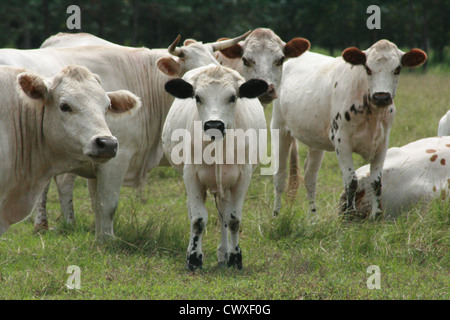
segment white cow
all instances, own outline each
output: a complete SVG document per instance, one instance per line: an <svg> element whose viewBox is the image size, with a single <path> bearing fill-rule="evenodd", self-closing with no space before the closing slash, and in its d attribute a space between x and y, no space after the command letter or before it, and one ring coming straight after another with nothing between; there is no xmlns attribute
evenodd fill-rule
<svg viewBox="0 0 450 320"><path fill-rule="evenodd" d="M60 47L62 48L66 47L87 46L105 46L122 47L122 46L95 36L91 34L87 33L64 33L60 32L50 37L43 42L40 48L45 48L50 47L55 48Z"/></svg>
<svg viewBox="0 0 450 320"><path fill-rule="evenodd" d="M65 68L52 78L45 79L38 75L15 67L1 66L0 73L0 151L0 235L6 231L10 225L19 222L30 214L42 190L54 174L71 171L90 177L101 164L116 156L118 145L117 139L113 137L105 121L105 117L118 121L128 117L120 114L126 111L132 112L140 103L137 97L126 91L121 91L106 93L99 84L99 78L83 67L71 66Z"/></svg>
<svg viewBox="0 0 450 320"><path fill-rule="evenodd" d="M440 137L431 137L412 142L399 148L392 148L388 149L384 163L382 174L383 178L383 187L381 195L381 203L387 218L396 218L401 212L419 204L425 205L434 199L439 197L443 200L448 199L450 195L450 135ZM370 165L365 165L357 170L358 186L356 196L356 214L360 217L365 217L371 213L371 198L372 188L370 180ZM341 197L341 204L346 204L347 197L344 192Z"/></svg>
<svg viewBox="0 0 450 320"><path fill-rule="evenodd" d="M440 119L438 129L438 136L450 136L450 110Z"/></svg>
<svg viewBox="0 0 450 320"><path fill-rule="evenodd" d="M266 81L269 85L268 92L258 98L264 107L265 107L277 98L282 76L284 63L289 59L300 56L310 48L310 43L307 39L295 37L286 43L274 32L270 29L266 28L259 28L254 30L246 39L229 48L216 52L215 56L222 65L227 66L236 70L247 80L252 79L261 79ZM294 197L300 181L300 176L298 164L298 148L297 141L292 138L290 142L290 171L291 173L288 186L288 195L292 198Z"/></svg>
<svg viewBox="0 0 450 320"><path fill-rule="evenodd" d="M274 157L280 160L278 172L274 177L275 191L274 213L278 213L281 206L281 195L285 188L286 166L286 157L288 152L290 137L295 137L308 146L309 151L305 164L305 184L311 213L316 213L315 196L317 176L325 151L335 151L343 177L347 200L345 211L350 212L355 209L355 194L357 187L357 180L353 164L352 152L358 153L371 164L370 184L373 190L371 194L371 219L377 217L382 211L380 199L381 191L381 172L386 151L388 147L389 134L396 110L393 101L396 93L400 70L404 67L417 67L425 62L426 54L417 48L405 53L399 50L395 44L386 40L380 40L364 52L354 47L343 51L342 57L335 58L315 53L307 52L298 58L287 61L284 67L279 99L274 102L271 128L279 130L279 141L271 142L279 145L279 155Z"/></svg>
<svg viewBox="0 0 450 320"><path fill-rule="evenodd" d="M126 119L108 121L109 128L119 140L121 147L115 159L99 167L95 176L88 180L89 191L96 221L96 236L113 235L113 218L119 197L121 185L137 187L145 181L146 173L158 165L163 155L161 140L161 133L165 118L174 98L164 91L164 84L174 76L180 76L188 70L211 63L218 63L212 55L215 50L220 50L241 40L249 33L224 43L220 42L201 44L180 48L176 46L180 38L168 49L156 49L104 46L61 48L49 48L30 50L0 49L0 64L5 64L25 67L49 75L56 73L67 64L81 64L102 77L102 87L107 90L128 89L142 98L142 106L132 120ZM170 54L175 52L178 56Z"/></svg>
<svg viewBox="0 0 450 320"><path fill-rule="evenodd" d="M257 164L249 161L238 163L234 161L237 153L244 150L248 161L249 159L249 141L244 145L234 144L234 137L230 137L230 130L241 129L245 132L252 129L257 136L260 129L267 129L263 109L258 99L247 99L257 97L267 91L269 85L264 81L255 79L247 81L234 70L220 66L212 65L206 67L195 69L185 74L183 78L169 81L166 85L166 90L177 98L174 102L167 116L162 135L164 152L175 169L182 173L187 192L187 203L191 228L191 234L187 254L187 267L192 270L200 268L203 260L202 245L202 235L207 223L208 214L204 204L208 188L215 197L221 223L222 236L218 252L218 262L242 269L242 254L239 245L239 228L241 221L244 198L248 189L253 171ZM194 154L199 147L202 155L218 141L223 142L214 150L219 160L209 162L202 157L197 162L185 154L182 161L175 161L173 155L180 143L175 137L181 128L185 133L182 143L186 142L185 153L187 149ZM212 138L202 140L203 131ZM231 154L233 161L224 160L227 154ZM196 123L198 124L200 136L196 132ZM228 229L230 233L230 244L228 240ZM220 157L218 150L223 150ZM202 141L196 142L199 137Z"/></svg>

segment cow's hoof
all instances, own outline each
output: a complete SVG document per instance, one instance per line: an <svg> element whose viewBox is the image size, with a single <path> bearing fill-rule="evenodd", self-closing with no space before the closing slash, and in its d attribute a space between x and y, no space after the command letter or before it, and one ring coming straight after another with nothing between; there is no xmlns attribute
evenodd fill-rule
<svg viewBox="0 0 450 320"><path fill-rule="evenodd" d="M188 255L187 260L186 266L190 271L194 271L202 268L202 264L203 256L201 253L199 254L195 252Z"/></svg>
<svg viewBox="0 0 450 320"><path fill-rule="evenodd" d="M235 267L239 270L241 270L243 268L242 259L242 254L240 251L236 253L231 253L229 256L227 267Z"/></svg>
<svg viewBox="0 0 450 320"><path fill-rule="evenodd" d="M384 215L385 214L381 211L373 213L369 216L369 220L374 221L378 221L382 220L382 219Z"/></svg>

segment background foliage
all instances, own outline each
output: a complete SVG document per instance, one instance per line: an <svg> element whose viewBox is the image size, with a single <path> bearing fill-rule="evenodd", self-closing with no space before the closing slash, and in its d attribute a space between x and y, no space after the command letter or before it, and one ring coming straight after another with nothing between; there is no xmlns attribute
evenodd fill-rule
<svg viewBox="0 0 450 320"><path fill-rule="evenodd" d="M213 41L221 37L236 36L250 29L261 27L272 28L285 42L296 36L306 37L311 41L313 46L324 48L332 55L338 55L341 50L349 46L357 46L365 49L378 39L385 38L394 42L400 47L409 48L418 47L433 53L429 63L450 63L447 45L450 37L449 20L450 2L446 0L393 0L389 1L357 0L223 0L216 1L202 0L63 0L7 0L0 3L0 30L9 31L0 33L0 47L31 48L38 47L49 36L58 32L69 32L66 26L66 21L70 14L66 14L67 7L72 4L79 5L82 13L82 31L91 33L116 43L134 46L146 46L150 48L167 47L179 33L184 38L193 38L204 41ZM381 30L370 30L366 28L366 20L371 15L366 13L366 9L371 3L381 7Z"/></svg>

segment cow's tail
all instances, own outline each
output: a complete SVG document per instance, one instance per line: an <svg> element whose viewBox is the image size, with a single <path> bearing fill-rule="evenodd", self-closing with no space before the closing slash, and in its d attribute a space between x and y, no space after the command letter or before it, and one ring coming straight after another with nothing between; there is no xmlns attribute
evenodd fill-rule
<svg viewBox="0 0 450 320"><path fill-rule="evenodd" d="M289 180L288 184L287 195L289 200L293 200L295 197L300 183L302 179L299 168L298 144L294 137L291 137L290 149L290 153L289 160L290 158L289 169Z"/></svg>

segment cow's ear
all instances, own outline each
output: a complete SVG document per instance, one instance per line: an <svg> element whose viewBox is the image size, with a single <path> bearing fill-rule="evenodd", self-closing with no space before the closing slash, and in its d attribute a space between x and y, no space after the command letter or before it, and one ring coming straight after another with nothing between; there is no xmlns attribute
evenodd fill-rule
<svg viewBox="0 0 450 320"><path fill-rule="evenodd" d="M230 59L237 59L242 57L244 53L244 49L239 43L225 49L220 50L221 53L226 57ZM230 40L229 39L231 38L221 38L216 41Z"/></svg>
<svg viewBox="0 0 450 320"><path fill-rule="evenodd" d="M297 57L304 53L306 51L310 49L310 43L307 39L301 38L295 38L286 43L286 44L284 48L284 54L286 58L292 58Z"/></svg>
<svg viewBox="0 0 450 320"><path fill-rule="evenodd" d="M140 98L129 91L125 90L117 90L119 91L109 92L107 94L110 99L111 103L108 110L111 113L116 114L120 114L126 112L131 114L135 114L139 110L141 106L141 102Z"/></svg>
<svg viewBox="0 0 450 320"><path fill-rule="evenodd" d="M266 81L258 79L250 79L242 84L239 88L239 97L242 98L255 98L267 92L269 87Z"/></svg>
<svg viewBox="0 0 450 320"><path fill-rule="evenodd" d="M48 93L48 88L43 79L38 75L31 73L25 72L18 75L17 79L20 86L24 93L29 97L33 99L40 100L38 99L46 100Z"/></svg>
<svg viewBox="0 0 450 320"><path fill-rule="evenodd" d="M194 43L198 42L194 39L187 39L183 42L183 46L188 46L193 43Z"/></svg>
<svg viewBox="0 0 450 320"><path fill-rule="evenodd" d="M346 49L342 52L342 56L345 61L353 65L365 65L366 63L366 54L362 51L355 47L351 47Z"/></svg>
<svg viewBox="0 0 450 320"><path fill-rule="evenodd" d="M170 94L177 98L183 99L190 98L194 97L194 89L192 85L184 80L180 78L176 78L178 79L173 79L168 81L165 85L165 90Z"/></svg>
<svg viewBox="0 0 450 320"><path fill-rule="evenodd" d="M421 65L426 62L427 58L427 54L423 51L419 49L411 49L411 50L402 55L401 62L401 63L403 67L410 67L412 68L417 67Z"/></svg>
<svg viewBox="0 0 450 320"><path fill-rule="evenodd" d="M175 58L169 57L163 57L157 60L157 67L158 67L160 71L169 76L181 76L181 67L179 61L178 62Z"/></svg>

